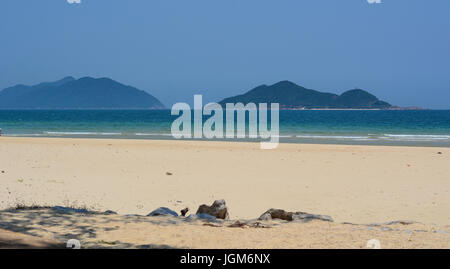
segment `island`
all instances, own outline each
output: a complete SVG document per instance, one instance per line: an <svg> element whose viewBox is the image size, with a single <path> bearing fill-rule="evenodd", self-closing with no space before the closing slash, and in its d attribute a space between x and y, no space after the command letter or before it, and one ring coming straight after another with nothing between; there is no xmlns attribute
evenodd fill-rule
<svg viewBox="0 0 450 269"><path fill-rule="evenodd" d="M109 78L99 78L85 77L77 79L70 76L54 82L46 82L31 86L22 85L22 84L7 88L0 92L0 109L164 109L164 106L158 99L146 92L133 87L122 84Z"/></svg>
<svg viewBox="0 0 450 269"><path fill-rule="evenodd" d="M246 104L250 102L257 103L280 103L280 109L399 109L384 101L380 100L375 96L364 90L360 89L354 89L346 91L340 95L305 88L289 81L282 81L269 86L265 85L259 86L249 91L244 94L226 98L219 102L223 106L227 103L236 103L240 102Z"/></svg>

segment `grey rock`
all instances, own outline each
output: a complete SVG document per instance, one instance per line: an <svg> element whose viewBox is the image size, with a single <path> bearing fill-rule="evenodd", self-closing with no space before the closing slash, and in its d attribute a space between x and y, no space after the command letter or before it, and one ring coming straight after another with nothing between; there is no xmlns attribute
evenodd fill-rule
<svg viewBox="0 0 450 269"><path fill-rule="evenodd" d="M397 221L393 221L382 223L371 223L367 225L370 226L375 227L379 226L392 225L399 224L404 225L408 225L412 224L417 223L417 222L406 220L395 220Z"/></svg>
<svg viewBox="0 0 450 269"><path fill-rule="evenodd" d="M317 220L328 221L333 222L333 219L329 216L325 215L321 215L311 214L303 212L288 212L284 210L280 209L269 209L258 218L258 220L266 220L279 219L289 221L293 221L308 222L312 220Z"/></svg>
<svg viewBox="0 0 450 269"><path fill-rule="evenodd" d="M221 221L214 216L205 213L201 213L199 214L190 214L187 218L186 216L185 221L189 221L187 222L198 220L206 221L211 222L217 222Z"/></svg>
<svg viewBox="0 0 450 269"><path fill-rule="evenodd" d="M384 223L384 225L392 225L397 224L408 225L416 223L417 222L406 220L395 220L397 221L392 221Z"/></svg>
<svg viewBox="0 0 450 269"><path fill-rule="evenodd" d="M279 209L273 209L273 208L268 210L259 217L259 220L264 220L279 219L283 220L292 221L293 219L293 212L286 212L285 210Z"/></svg>
<svg viewBox="0 0 450 269"><path fill-rule="evenodd" d="M168 209L170 208L164 207L160 207L156 209L148 214L147 216L173 216L178 217L178 215L175 211Z"/></svg>
<svg viewBox="0 0 450 269"><path fill-rule="evenodd" d="M228 219L229 217L228 209L226 205L225 200L221 199L223 200L217 200L210 206L204 204L199 206L198 210L197 210L196 214L208 214L217 218L222 219Z"/></svg>
<svg viewBox="0 0 450 269"><path fill-rule="evenodd" d="M271 214L266 212L266 213L263 214L257 219L267 221L272 220L272 218Z"/></svg>
<svg viewBox="0 0 450 269"><path fill-rule="evenodd" d="M333 220L330 216L324 215L310 214L308 213L298 212L294 214L293 215L292 217L294 221L308 222L312 220L317 220L333 222Z"/></svg>
<svg viewBox="0 0 450 269"><path fill-rule="evenodd" d="M104 214L109 215L117 215L117 212L110 210L106 210L104 213Z"/></svg>
<svg viewBox="0 0 450 269"><path fill-rule="evenodd" d="M258 221L244 221L238 220L228 225L227 226L227 227L234 228L270 228L274 226L272 225L270 225L264 224Z"/></svg>

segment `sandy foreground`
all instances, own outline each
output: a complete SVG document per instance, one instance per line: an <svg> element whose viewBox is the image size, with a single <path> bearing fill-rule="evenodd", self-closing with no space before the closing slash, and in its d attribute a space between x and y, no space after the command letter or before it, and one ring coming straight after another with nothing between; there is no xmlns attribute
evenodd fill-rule
<svg viewBox="0 0 450 269"><path fill-rule="evenodd" d="M0 211L0 228L52 240L63 241L75 237L88 247L176 247L201 248L364 248L368 239L376 238L386 248L450 248L450 148L284 144L273 150L261 150L258 143L244 143L197 141L170 141L106 139L32 138L0 137L0 210L21 206L53 206L58 205L99 211L114 210L118 215L88 214L57 214L50 209ZM145 215L161 205L178 211L188 206L193 214L200 204L210 204L217 199L226 199L231 221L209 226L202 222L188 222L157 217L124 216L128 214ZM267 228L229 227L236 219L256 219L269 208L280 208L289 211L301 211L332 216L334 222L313 221L308 223L266 223ZM367 225L373 223L383 223L395 220L412 220L414 224Z"/></svg>

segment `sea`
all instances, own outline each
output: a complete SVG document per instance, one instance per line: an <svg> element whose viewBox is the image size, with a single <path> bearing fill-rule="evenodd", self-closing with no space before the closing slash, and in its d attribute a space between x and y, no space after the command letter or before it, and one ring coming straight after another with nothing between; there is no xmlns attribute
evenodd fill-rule
<svg viewBox="0 0 450 269"><path fill-rule="evenodd" d="M450 110L281 110L279 116L279 139L281 143L351 144L370 145L429 146L450 147ZM16 137L59 137L82 138L159 139L167 140L175 139L171 133L172 122L179 116L172 116L170 110L0 110L0 127L3 136ZM227 139L238 141L260 141L261 139L244 138L246 139Z"/></svg>

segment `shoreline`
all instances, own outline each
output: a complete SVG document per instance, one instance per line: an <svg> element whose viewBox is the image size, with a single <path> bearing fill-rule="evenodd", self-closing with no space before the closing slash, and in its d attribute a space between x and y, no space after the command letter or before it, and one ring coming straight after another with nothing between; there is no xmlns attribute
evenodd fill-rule
<svg viewBox="0 0 450 269"><path fill-rule="evenodd" d="M389 140L374 139L362 140L356 139L352 140L351 138L345 139L339 138L339 134L336 138L321 138L321 135L315 138L304 138L300 141L297 136L289 135L279 135L279 144L306 145L331 145L354 146L377 146L400 147L405 147L450 148L450 144L436 141L426 140ZM135 140L140 141L144 140L155 141L181 141L204 142L235 143L260 143L262 140L252 140L248 138L240 139L208 139L204 138L200 139L192 138L183 138L179 139L171 138L169 134L133 134L135 135L110 134L106 133L101 135L96 134L76 135L60 135L38 134L3 134L0 137L13 138L29 138L72 139L97 139L126 140ZM446 136L448 135L418 135L416 136ZM295 141L296 138L298 142Z"/></svg>
<svg viewBox="0 0 450 269"><path fill-rule="evenodd" d="M41 139L84 140L96 140L103 141L101 140L122 141L142 141L140 142L148 141L165 143L166 142L177 142L200 143L216 143L235 144L233 143L242 144L260 145L260 140L255 141L242 139L207 139L185 138L177 139L173 138L167 139L162 138L155 135L148 135L158 137L156 138L148 138L143 135L137 137L133 136L126 137L114 135L108 136L109 135L101 136L97 135L89 136L90 135L80 136L34 135L2 135L0 138L0 143L2 138L13 139ZM348 143L347 141L337 142L334 140L330 141L312 142L298 142L298 143L287 141L288 142L279 140L279 145L302 146L335 146L375 147L412 148L439 148L450 149L450 145L442 144L444 145L433 145L411 144L406 143L404 144L400 144L396 141L391 144L379 143L381 144L371 143L373 144L365 143Z"/></svg>

